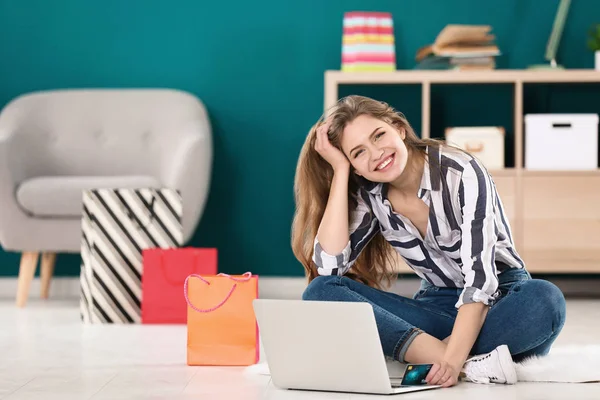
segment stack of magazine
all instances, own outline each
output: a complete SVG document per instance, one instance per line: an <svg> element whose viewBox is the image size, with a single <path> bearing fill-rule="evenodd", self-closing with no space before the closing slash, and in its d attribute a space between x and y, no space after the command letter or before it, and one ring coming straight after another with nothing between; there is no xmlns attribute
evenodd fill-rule
<svg viewBox="0 0 600 400"><path fill-rule="evenodd" d="M438 35L434 43L419 49L416 56L416 69L447 69L470 70L491 70L496 68L495 58L501 54L499 49L495 42L495 37L491 32L491 26L485 25L447 25Z"/></svg>

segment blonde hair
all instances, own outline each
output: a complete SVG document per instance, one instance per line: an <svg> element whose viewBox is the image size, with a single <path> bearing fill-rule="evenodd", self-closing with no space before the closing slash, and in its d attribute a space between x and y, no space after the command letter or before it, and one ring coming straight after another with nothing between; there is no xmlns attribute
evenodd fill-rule
<svg viewBox="0 0 600 400"><path fill-rule="evenodd" d="M291 242L294 255L304 267L309 282L318 276L316 265L313 261L314 241L326 207L333 176L333 167L315 151L316 129L324 123L326 115L331 121L328 138L333 146L341 150L341 136L346 126L360 115L367 115L383 121L393 126L399 131L403 129L406 133L405 141L410 157L419 155L425 158L427 146L441 146L442 142L431 139L422 139L417 136L404 115L386 103L360 96L349 96L340 100L311 128L302 148L297 165L294 186L296 209L292 225ZM391 284L397 274L394 270L393 248L379 232L375 237L367 244L346 276L373 287L383 288L382 283ZM356 195L361 187L361 178L351 171L348 190L348 203L349 217L357 205Z"/></svg>

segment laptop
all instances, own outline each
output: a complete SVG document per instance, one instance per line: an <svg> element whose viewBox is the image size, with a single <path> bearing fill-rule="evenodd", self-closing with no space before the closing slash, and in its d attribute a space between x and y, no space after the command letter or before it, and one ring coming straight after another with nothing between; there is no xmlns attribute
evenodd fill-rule
<svg viewBox="0 0 600 400"><path fill-rule="evenodd" d="M255 299L253 305L273 384L278 388L287 389L378 394L399 394L434 389L442 386L435 385L400 386L401 379L390 379L376 324L372 306L368 303L262 299Z"/></svg>

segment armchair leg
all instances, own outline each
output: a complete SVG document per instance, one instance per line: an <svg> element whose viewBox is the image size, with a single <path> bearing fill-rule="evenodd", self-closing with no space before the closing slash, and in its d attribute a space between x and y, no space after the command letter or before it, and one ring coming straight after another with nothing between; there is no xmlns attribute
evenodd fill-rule
<svg viewBox="0 0 600 400"><path fill-rule="evenodd" d="M56 257L56 253L42 253L40 274L41 282L41 298L46 300L49 296L49 292L51 279L53 275L55 265Z"/></svg>
<svg viewBox="0 0 600 400"><path fill-rule="evenodd" d="M23 252L21 258L19 274L18 279L18 283L16 303L17 307L24 307L28 298L30 285L34 277L39 256L39 252Z"/></svg>

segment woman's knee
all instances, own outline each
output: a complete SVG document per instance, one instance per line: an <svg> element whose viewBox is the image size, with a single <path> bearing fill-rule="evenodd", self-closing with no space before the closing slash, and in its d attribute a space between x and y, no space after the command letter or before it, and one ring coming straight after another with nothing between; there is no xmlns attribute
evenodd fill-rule
<svg viewBox="0 0 600 400"><path fill-rule="evenodd" d="M333 291L333 287L338 286L341 278L338 276L332 275L334 276L318 276L311 281L303 293L302 298L304 300L330 300Z"/></svg>
<svg viewBox="0 0 600 400"><path fill-rule="evenodd" d="M555 285L549 281L537 279L532 279L522 283L520 290L523 294L527 295L529 301L531 302L530 307L536 311L537 316L544 318L551 318L552 322L552 328L554 332L561 330L564 325L566 317L566 302L562 291Z"/></svg>

